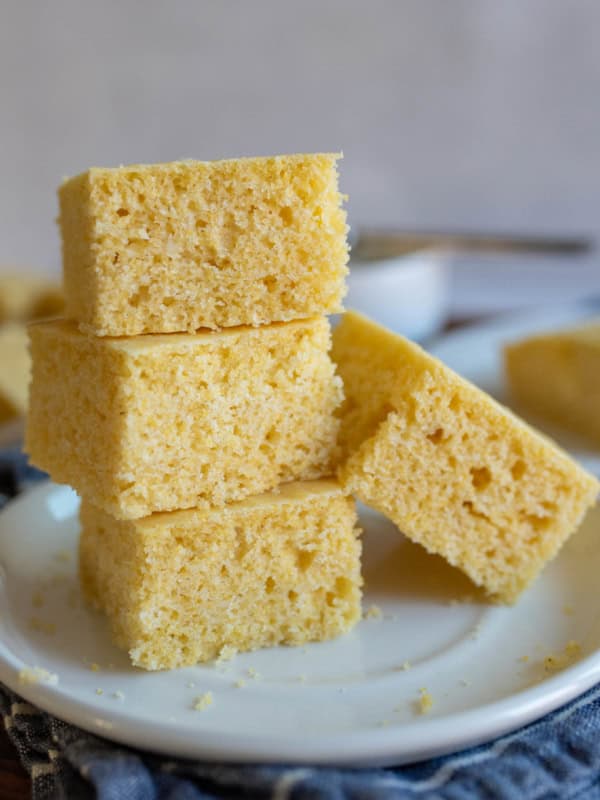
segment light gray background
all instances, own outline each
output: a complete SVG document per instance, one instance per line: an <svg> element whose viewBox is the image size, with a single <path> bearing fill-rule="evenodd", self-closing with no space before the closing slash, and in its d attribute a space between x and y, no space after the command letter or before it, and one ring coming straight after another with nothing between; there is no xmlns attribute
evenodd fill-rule
<svg viewBox="0 0 600 800"><path fill-rule="evenodd" d="M55 188L61 178L93 165L315 150L343 150L342 180L353 224L473 228L600 233L600 3L595 0L191 0L51 0L0 0L0 262L24 264L54 272L59 265ZM556 271L540 281L542 295L550 283L579 294L600 288L600 275L595 262ZM507 285L490 276L490 297Z"/></svg>

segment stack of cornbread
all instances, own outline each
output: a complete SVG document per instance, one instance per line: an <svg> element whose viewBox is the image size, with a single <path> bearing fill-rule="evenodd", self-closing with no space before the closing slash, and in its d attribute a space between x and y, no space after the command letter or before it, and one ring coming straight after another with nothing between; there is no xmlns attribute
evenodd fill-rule
<svg viewBox="0 0 600 800"><path fill-rule="evenodd" d="M26 447L34 463L81 494L80 572L85 595L108 615L115 636L138 666L155 669L185 665L261 646L326 639L349 629L360 617L360 552L353 501L333 479L342 385L329 356L330 332L326 314L341 310L347 262L346 228L334 154L94 169L63 183L59 193L67 319L32 325L30 334L33 365Z"/></svg>
<svg viewBox="0 0 600 800"><path fill-rule="evenodd" d="M205 163L193 162L92 170L65 183L59 191L67 319L31 327L33 370L26 446L34 463L82 494L80 572L85 596L109 616L117 642L128 650L134 663L150 670L185 665L267 645L327 639L349 629L360 617L360 551L352 493L393 520L407 536L461 569L494 600L512 603L572 533L597 495L598 482L551 442L412 343L349 311L334 333L332 362L327 314L341 310L347 259L346 228L338 188L335 155L301 155Z"/></svg>

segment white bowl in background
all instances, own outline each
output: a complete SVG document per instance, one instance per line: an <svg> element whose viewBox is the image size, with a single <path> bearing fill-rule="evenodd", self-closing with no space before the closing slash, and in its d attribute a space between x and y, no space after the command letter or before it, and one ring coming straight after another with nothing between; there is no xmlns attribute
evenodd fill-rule
<svg viewBox="0 0 600 800"><path fill-rule="evenodd" d="M431 248L416 251L393 257L378 258L362 261L350 259L349 290L345 300L345 307L359 311L394 331L416 340L422 341L438 333L445 323L448 307L451 254L449 250Z"/></svg>

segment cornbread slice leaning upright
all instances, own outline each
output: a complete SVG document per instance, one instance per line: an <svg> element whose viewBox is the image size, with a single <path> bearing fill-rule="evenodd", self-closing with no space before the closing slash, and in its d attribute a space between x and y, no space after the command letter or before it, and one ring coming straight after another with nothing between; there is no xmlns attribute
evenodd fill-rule
<svg viewBox="0 0 600 800"><path fill-rule="evenodd" d="M333 356L344 382L346 396L340 438L346 459L338 472L343 486L364 502L385 514L409 537L461 569L497 601L513 602L576 528L588 507L594 503L600 485L553 443L526 425L495 401L414 344L353 312L345 314L334 334Z"/></svg>
<svg viewBox="0 0 600 800"><path fill-rule="evenodd" d="M329 356L330 328L325 317L255 328L231 328L219 333L152 335L120 339L95 337L80 333L74 323L59 321L31 325L32 377L25 446L34 464L49 472L55 481L69 483L84 497L119 518L143 517L155 511L223 504L270 489L282 482L331 475L338 423L333 414L343 398L342 385Z"/></svg>
<svg viewBox="0 0 600 800"><path fill-rule="evenodd" d="M600 446L600 318L574 328L535 335L508 345L504 348L504 363L510 389L519 406L544 420L555 423L582 435Z"/></svg>
<svg viewBox="0 0 600 800"><path fill-rule="evenodd" d="M65 182L59 191L66 315L79 323L82 329L100 336L185 331L243 325L258 325L341 311L348 257L345 215L337 185L337 154L309 154L206 162L190 161L103 169L94 168Z"/></svg>
<svg viewBox="0 0 600 800"><path fill-rule="evenodd" d="M181 667L235 652L280 644L298 644L332 638L350 629L360 619L360 551L354 503L333 480L282 485L278 492L256 496L220 509L178 511L158 514L136 521L119 521L85 501L81 505L80 575L84 594L95 606L107 613L117 644L128 650L133 664L151 670Z"/></svg>

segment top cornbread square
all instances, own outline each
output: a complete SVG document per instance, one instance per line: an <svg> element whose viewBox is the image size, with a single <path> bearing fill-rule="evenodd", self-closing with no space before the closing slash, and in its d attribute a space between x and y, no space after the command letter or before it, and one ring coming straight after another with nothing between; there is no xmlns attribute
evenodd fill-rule
<svg viewBox="0 0 600 800"><path fill-rule="evenodd" d="M550 440L538 433L487 395L416 345L351 311L334 331L332 354L344 383L346 397L339 438L346 458L338 473L345 489L392 519L407 536L458 567L497 601L513 602L579 524L586 510L595 503L599 483Z"/></svg>
<svg viewBox="0 0 600 800"><path fill-rule="evenodd" d="M65 181L59 190L66 316L77 321L81 329L101 337L183 331L286 321L341 311L348 257L345 216L337 183L337 154L310 154L204 162L192 161L93 169Z"/></svg>

